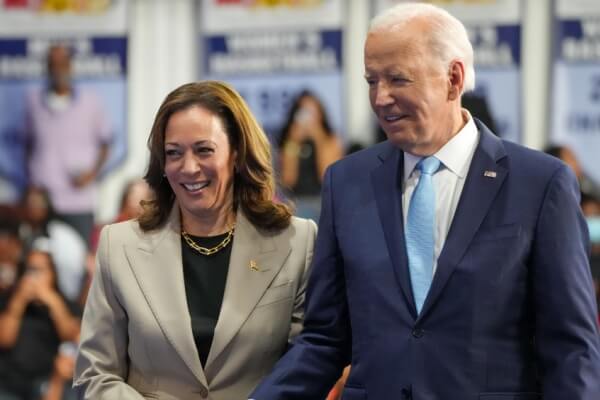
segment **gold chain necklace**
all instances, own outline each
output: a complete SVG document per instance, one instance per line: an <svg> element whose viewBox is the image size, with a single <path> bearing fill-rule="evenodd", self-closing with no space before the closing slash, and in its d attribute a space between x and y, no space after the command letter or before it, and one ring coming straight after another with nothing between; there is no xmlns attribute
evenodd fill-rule
<svg viewBox="0 0 600 400"><path fill-rule="evenodd" d="M227 236L218 244L214 247L208 248L200 246L193 240L185 230L181 230L181 235L184 239L188 246L199 253L203 255L209 256L214 254L218 252L227 246L231 241L234 235L235 225L233 225L231 229L227 232Z"/></svg>

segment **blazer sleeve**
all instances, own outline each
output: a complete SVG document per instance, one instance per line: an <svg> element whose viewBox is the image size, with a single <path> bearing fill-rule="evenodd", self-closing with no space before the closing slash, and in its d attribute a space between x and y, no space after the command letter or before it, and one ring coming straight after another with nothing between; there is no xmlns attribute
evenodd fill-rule
<svg viewBox="0 0 600 400"><path fill-rule="evenodd" d="M79 350L76 360L74 379L74 387L77 391L80 399L98 400L103 399L143 400L143 396L125 382L128 372L127 348L128 344L128 321L126 312L113 292L110 261L110 225L102 229L96 261L96 268L89 293L83 316Z"/></svg>
<svg viewBox="0 0 600 400"><path fill-rule="evenodd" d="M314 244L317 232L317 227L313 220L308 219L305 224L306 228L305 241L305 259L301 276L301 280L295 296L294 307L292 312L292 316L288 342L291 344L293 339L299 334L303 327L305 304L306 290L308 278L310 274L312 264L314 249Z"/></svg>
<svg viewBox="0 0 600 400"><path fill-rule="evenodd" d="M297 337L290 349L275 366L273 371L258 387L249 398L260 400L290 400L321 399L326 397L329 390L340 376L344 366L348 364L351 346L351 336L342 257L339 249L335 230L332 167L326 171L323 185L321 214L312 270L307 284L305 317L303 330Z"/></svg>
<svg viewBox="0 0 600 400"><path fill-rule="evenodd" d="M557 170L549 184L539 215L532 257L532 272L533 298L535 305L535 339L545 400L574 399L587 400L600 399L600 339L596 318L597 312L589 261L589 233L579 205L579 189L575 176L564 164Z"/></svg>

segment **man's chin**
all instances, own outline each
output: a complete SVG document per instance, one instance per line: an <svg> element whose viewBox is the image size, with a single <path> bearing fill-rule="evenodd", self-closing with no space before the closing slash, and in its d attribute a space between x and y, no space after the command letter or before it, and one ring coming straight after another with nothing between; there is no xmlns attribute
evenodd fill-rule
<svg viewBox="0 0 600 400"><path fill-rule="evenodd" d="M415 145L412 140L411 141L406 132L401 132L395 131L397 132L386 132L386 135L389 141L394 145L404 150L410 148Z"/></svg>

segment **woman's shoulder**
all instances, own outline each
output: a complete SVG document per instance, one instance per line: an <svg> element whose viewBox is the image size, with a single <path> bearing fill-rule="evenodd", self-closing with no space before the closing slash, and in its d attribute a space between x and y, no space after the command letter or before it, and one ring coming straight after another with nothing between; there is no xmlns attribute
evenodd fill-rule
<svg viewBox="0 0 600 400"><path fill-rule="evenodd" d="M311 219L292 216L290 222L290 224L287 229L292 231L297 235L307 235L312 236L316 233L317 227L316 223Z"/></svg>
<svg viewBox="0 0 600 400"><path fill-rule="evenodd" d="M296 216L292 216L290 220L290 226L298 227L315 226L316 226L316 224L313 220L309 218L305 218Z"/></svg>
<svg viewBox="0 0 600 400"><path fill-rule="evenodd" d="M132 219L124 221L108 224L103 227L101 231L101 240L104 236L106 240L111 240L109 241L117 240L121 242L127 242L136 243L148 235L148 234L141 229L137 220Z"/></svg>

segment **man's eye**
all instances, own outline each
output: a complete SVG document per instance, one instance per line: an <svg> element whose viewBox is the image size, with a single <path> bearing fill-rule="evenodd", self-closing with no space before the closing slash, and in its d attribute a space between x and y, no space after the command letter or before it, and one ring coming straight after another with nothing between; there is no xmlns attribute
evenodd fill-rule
<svg viewBox="0 0 600 400"><path fill-rule="evenodd" d="M400 76L394 76L390 78L391 82L397 84L402 84L407 83L410 81L404 77Z"/></svg>

